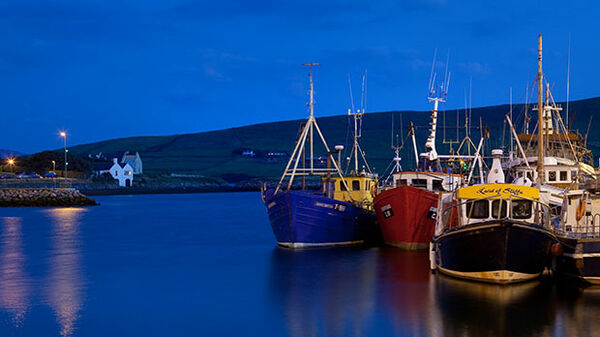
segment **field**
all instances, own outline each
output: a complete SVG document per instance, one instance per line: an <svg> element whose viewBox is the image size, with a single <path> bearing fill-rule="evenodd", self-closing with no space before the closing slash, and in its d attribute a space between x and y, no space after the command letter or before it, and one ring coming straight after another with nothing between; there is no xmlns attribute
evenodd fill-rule
<svg viewBox="0 0 600 337"><path fill-rule="evenodd" d="M273 151L291 153L302 121L296 120L253 125L216 131L168 136L123 138L76 146L70 149L72 153L84 156L101 152L138 151L142 157L145 173L184 173L215 177L228 177L227 180L274 177L279 175L285 166L286 159L268 160L263 155ZM381 174L391 161L393 154L391 147L392 137L392 114L394 119L394 129L401 143L406 137L410 120L416 127L418 152L424 152L424 141L428 134L430 111L390 111L389 112L369 113L364 116L361 143L371 166ZM491 137L485 147L485 153L489 154L491 149L501 147L508 148L508 127L504 122L504 115L510 111L507 105L471 109L471 137L476 144L480 137L479 121L481 117L483 127L489 127ZM347 146L343 156L349 156L352 138L348 116L342 115L317 119L330 147L339 144ZM573 128L585 134L589 120L600 105L600 98L570 102L571 116L574 116ZM437 153L448 153L450 144L443 144L444 137L443 120L446 124L446 140L456 140L456 110L441 112L438 119ZM403 167L407 169L415 166L412 144L408 139L401 153ZM592 124L588 145L596 154L600 148L600 133L595 132ZM523 105L515 105L513 117L517 130L522 131ZM459 111L459 139L465 138L464 111ZM240 155L243 149L253 149L258 155L252 157ZM315 146L315 157L326 154L322 147ZM400 131L400 118L404 128Z"/></svg>

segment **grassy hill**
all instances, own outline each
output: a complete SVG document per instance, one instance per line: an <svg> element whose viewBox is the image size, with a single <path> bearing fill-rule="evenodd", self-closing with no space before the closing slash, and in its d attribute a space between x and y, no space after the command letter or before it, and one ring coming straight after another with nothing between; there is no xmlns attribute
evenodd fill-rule
<svg viewBox="0 0 600 337"><path fill-rule="evenodd" d="M241 149L251 149L260 153L279 151L291 153L298 133L301 120L294 120L253 125L216 131L168 136L142 137L123 138L76 146L70 149L71 153L82 155L123 151L138 151L142 158L145 172L154 173L190 173L216 177L272 177L279 176L285 165L285 160L267 161L263 156L245 157L241 155ZM430 111L390 111L388 112L368 113L364 118L362 144L371 165L380 173L387 167L393 155L391 148L392 115L394 115L396 133L400 133L400 115L404 126L402 133L406 136L410 120L417 126L417 144L420 152L424 151L424 141L428 134ZM471 109L472 127L470 133L474 142L479 140L479 122L481 117L483 126L489 126L491 138L486 147L487 154L493 148L508 144L508 126L504 125L504 116L509 110L509 105L502 105ZM318 118L318 123L329 145L346 144L345 156L349 155L352 133L349 127L348 116L341 115L329 117ZM585 134L590 117L596 114L600 107L600 98L570 102L570 114L573 118L573 128ZM449 145L443 143L443 119L446 118L446 139L456 139L456 109L439 114L437 148L439 153L447 153ZM414 166L412 143L408 142L402 152L402 164L405 169ZM596 132L592 123L588 145L596 154L600 149L600 133ZM516 104L513 108L513 119L518 130L522 129L524 107ZM326 152L320 146L315 146L315 156L322 155ZM459 125L464 126L464 111L459 111ZM461 127L459 139L464 138L465 130Z"/></svg>

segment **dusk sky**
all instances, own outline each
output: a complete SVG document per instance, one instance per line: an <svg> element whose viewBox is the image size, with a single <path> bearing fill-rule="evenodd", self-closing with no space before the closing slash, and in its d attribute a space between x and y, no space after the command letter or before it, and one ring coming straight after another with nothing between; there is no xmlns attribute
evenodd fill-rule
<svg viewBox="0 0 600 337"><path fill-rule="evenodd" d="M315 70L316 117L345 113L349 106L348 73L352 76L356 104L360 99L360 75L368 70L368 111L430 109L426 96L434 49L438 50L437 72L443 76L445 60L449 50L449 69L452 73L447 109L461 108L472 77L472 106L508 103L511 85L515 102L525 101L525 87L533 82L536 72L537 34L544 35L544 69L557 100L565 100L569 36L571 41L571 100L600 96L598 57L600 50L596 22L600 4L592 2L536 1L461 1L438 0L378 1L283 1L265 0L243 1L135 1L123 0L31 1L2 1L0 8L0 77L2 124L0 147L29 153L63 146L58 133L63 128L69 133L69 144L79 144L120 137L190 133L264 122L307 117L308 80L302 63L321 62Z"/></svg>

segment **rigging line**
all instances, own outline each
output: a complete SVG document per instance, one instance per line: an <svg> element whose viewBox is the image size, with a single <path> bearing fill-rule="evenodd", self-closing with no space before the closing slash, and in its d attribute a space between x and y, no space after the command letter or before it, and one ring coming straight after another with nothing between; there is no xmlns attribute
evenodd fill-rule
<svg viewBox="0 0 600 337"><path fill-rule="evenodd" d="M351 81L351 77L349 72L348 74L348 78L349 92L351 104L352 111L353 111L354 113L355 109L354 103L353 96Z"/></svg>
<svg viewBox="0 0 600 337"><path fill-rule="evenodd" d="M569 32L568 52L567 76L566 95L566 120L568 124L569 118L569 99L570 79L570 67L571 47L571 35ZM567 125L568 128L570 128L570 125Z"/></svg>
<svg viewBox="0 0 600 337"><path fill-rule="evenodd" d="M368 81L368 76L367 69L365 69L364 76L364 104L363 108L362 113L365 113L367 108L367 99Z"/></svg>
<svg viewBox="0 0 600 337"><path fill-rule="evenodd" d="M432 64L430 75L430 77L428 87L428 95L430 94L433 88L432 88L434 84L433 82L435 81L433 79L434 75L434 71L435 63L437 52L437 48L434 49L434 54Z"/></svg>

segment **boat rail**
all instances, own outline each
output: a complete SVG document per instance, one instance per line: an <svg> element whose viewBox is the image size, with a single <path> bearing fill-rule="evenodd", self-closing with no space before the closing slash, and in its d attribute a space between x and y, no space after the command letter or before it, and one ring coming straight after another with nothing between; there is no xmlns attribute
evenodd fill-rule
<svg viewBox="0 0 600 337"><path fill-rule="evenodd" d="M503 203L498 203L498 216L494 220L511 219L522 221L530 219L534 215L534 223L541 223L543 227L550 228L550 217L551 213L549 205L536 199L527 198L518 196L511 196L508 198L503 198L501 194L497 194L491 196L475 199L471 199L454 204L443 210L440 218L443 224L443 228L460 228L474 224L470 220L487 220L485 219L476 219L472 217L474 207L471 208L464 224L461 224L459 207L471 203L482 200L506 200L511 202L514 200L526 200L532 202L532 216L526 219L513 219L513 208L507 206L506 216L502 217L502 207ZM455 218L458 223L454 225ZM456 212L456 217L454 216L454 212ZM599 219L599 226L600 224L600 217ZM490 216L486 219L489 220Z"/></svg>
<svg viewBox="0 0 600 337"><path fill-rule="evenodd" d="M596 213L594 214L587 214L582 217L580 221L573 225L565 224L563 220L555 229L555 231L567 237L580 239L587 238L600 238L600 213Z"/></svg>

